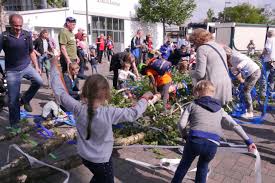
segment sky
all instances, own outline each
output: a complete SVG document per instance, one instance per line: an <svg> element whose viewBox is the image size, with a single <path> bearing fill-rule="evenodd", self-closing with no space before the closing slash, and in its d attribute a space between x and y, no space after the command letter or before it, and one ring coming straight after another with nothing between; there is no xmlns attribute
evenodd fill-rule
<svg viewBox="0 0 275 183"><path fill-rule="evenodd" d="M275 8L275 0L195 0L197 5L197 8L195 9L193 13L193 17L189 20L192 22L200 22L204 19L206 18L206 13L209 8L213 9L216 15L225 8L225 1L228 2L230 2L230 4L226 3L226 7L235 6L242 3L249 3L255 6L256 7L264 7L266 3L267 4L271 4L270 5L274 10Z"/></svg>

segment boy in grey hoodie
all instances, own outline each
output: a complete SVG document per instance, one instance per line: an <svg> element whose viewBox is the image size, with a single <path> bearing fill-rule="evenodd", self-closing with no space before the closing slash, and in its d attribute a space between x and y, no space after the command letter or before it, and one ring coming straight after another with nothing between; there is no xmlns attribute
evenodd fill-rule
<svg viewBox="0 0 275 183"><path fill-rule="evenodd" d="M223 121L228 123L231 128L244 140L248 147L248 150L251 151L256 148L256 146L243 130L241 126L239 125L222 109L221 102L213 98L215 90L214 85L210 81L204 80L199 81L194 89L194 95L198 97L189 105L183 113L180 119L179 124L179 129L184 137L183 130L186 128L188 120L190 123L190 127L189 136L186 145L184 149L183 157L178 167L172 180L172 183L181 183L184 177L196 156L199 156L199 160L197 165L197 169L195 181L197 183L205 183L206 181L208 169L208 165L215 155L217 151L217 147L219 146L219 142L222 135L222 131L221 122Z"/></svg>

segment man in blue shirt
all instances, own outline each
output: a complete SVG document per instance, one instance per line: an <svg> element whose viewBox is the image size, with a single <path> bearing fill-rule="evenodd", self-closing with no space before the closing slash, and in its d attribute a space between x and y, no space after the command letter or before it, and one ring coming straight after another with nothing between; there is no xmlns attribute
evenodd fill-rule
<svg viewBox="0 0 275 183"><path fill-rule="evenodd" d="M9 114L9 119L11 126L16 126L20 119L20 104L24 106L25 110L32 113L32 109L29 103L43 83L41 76L40 77L41 71L37 63L37 59L35 54L33 51L33 46L31 37L30 33L22 29L23 19L21 15L16 14L12 14L9 18L9 23L11 27L10 31L3 32L0 36L0 52L3 50L5 53L5 65L7 80L9 103L8 102ZM19 102L20 94L20 89L22 77L26 79L31 80L31 85L29 89L23 94ZM31 60L33 64L35 68L31 65Z"/></svg>

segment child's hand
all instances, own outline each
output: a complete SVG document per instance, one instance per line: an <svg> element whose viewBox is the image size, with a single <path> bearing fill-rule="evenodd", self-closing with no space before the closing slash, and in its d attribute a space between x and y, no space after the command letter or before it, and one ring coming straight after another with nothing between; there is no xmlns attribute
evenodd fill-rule
<svg viewBox="0 0 275 183"><path fill-rule="evenodd" d="M256 145L253 143L248 146L248 151L251 152L252 152L257 149Z"/></svg>
<svg viewBox="0 0 275 183"><path fill-rule="evenodd" d="M153 93L149 91L149 92L144 93L141 98L145 98L147 101L153 98L154 97Z"/></svg>
<svg viewBox="0 0 275 183"><path fill-rule="evenodd" d="M149 101L153 104L154 104L161 99L161 94L159 93L155 94L154 97Z"/></svg>

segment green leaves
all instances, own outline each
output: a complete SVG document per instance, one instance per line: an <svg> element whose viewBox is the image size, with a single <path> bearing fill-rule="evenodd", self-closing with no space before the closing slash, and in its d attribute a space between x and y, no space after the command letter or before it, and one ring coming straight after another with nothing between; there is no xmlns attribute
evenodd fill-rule
<svg viewBox="0 0 275 183"><path fill-rule="evenodd" d="M237 5L239 6L229 7L225 8L224 12L219 15L221 16L225 16L225 20L228 22L247 23L258 24L267 22L267 17L264 16L260 8L257 8L249 4L243 3L245 4Z"/></svg>
<svg viewBox="0 0 275 183"><path fill-rule="evenodd" d="M213 17L214 17L214 13L213 9L209 8L207 12L207 19L210 23L211 22Z"/></svg>
<svg viewBox="0 0 275 183"><path fill-rule="evenodd" d="M8 129L9 131L12 135L20 134L22 131L22 129L20 128L6 127L7 131Z"/></svg>
<svg viewBox="0 0 275 183"><path fill-rule="evenodd" d="M28 143L32 145L34 147L38 145L38 142L34 141L35 140L30 139L30 134L26 133L27 134L20 134L20 138L26 143Z"/></svg>
<svg viewBox="0 0 275 183"><path fill-rule="evenodd" d="M195 1L193 0L139 0L140 7L137 10L137 17L142 20L146 22L160 22L170 24L174 24L178 25L182 24L190 17L191 17L192 13L196 6Z"/></svg>

